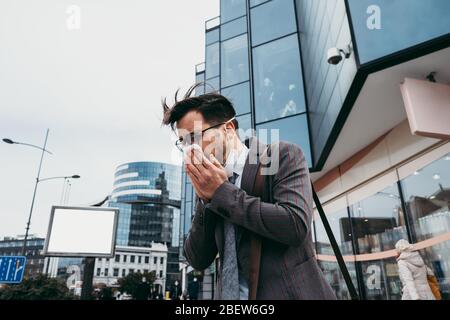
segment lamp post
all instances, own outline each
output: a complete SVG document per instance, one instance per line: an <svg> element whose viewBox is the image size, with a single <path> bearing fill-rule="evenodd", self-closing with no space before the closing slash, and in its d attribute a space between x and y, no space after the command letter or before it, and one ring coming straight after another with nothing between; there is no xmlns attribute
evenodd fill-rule
<svg viewBox="0 0 450 320"><path fill-rule="evenodd" d="M10 139L6 138L3 139L4 142L10 144L18 144L27 146L39 149L41 150L41 154L38 171L35 183L32 201L31 205L28 219L26 227L26 231L23 244L22 251L22 255L26 256L25 255L26 246L29 230L32 215L34 204L37 188L41 171L44 154L46 152L50 154L52 154L50 151L46 150L46 146L48 138L49 130L47 128L46 135L43 147L41 147L31 144L14 141Z"/></svg>
<svg viewBox="0 0 450 320"><path fill-rule="evenodd" d="M41 179L40 178L38 182L40 182L57 179L64 179L63 192L62 192L64 195L64 190L65 184L68 179L77 179L81 177L78 175L73 175L71 176L60 176L45 178ZM54 258L45 258L46 261L44 265L45 274L47 274L48 276L50 262ZM60 205L63 205L62 200L62 195Z"/></svg>
<svg viewBox="0 0 450 320"><path fill-rule="evenodd" d="M58 176L41 179L40 178L38 182L40 182L57 179L64 179L63 186L62 194L61 195L60 204L62 205L64 204L63 201L65 198L65 188L66 182L70 179L79 179L80 177L80 175L74 175L70 176Z"/></svg>

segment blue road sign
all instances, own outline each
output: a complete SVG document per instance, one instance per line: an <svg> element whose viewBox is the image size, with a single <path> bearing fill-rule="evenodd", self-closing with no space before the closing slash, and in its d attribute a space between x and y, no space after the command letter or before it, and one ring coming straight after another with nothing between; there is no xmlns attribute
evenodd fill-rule
<svg viewBox="0 0 450 320"><path fill-rule="evenodd" d="M15 283L19 283L22 281L24 273L26 261L26 257L22 256L0 256L0 283L7 283L11 284Z"/></svg>

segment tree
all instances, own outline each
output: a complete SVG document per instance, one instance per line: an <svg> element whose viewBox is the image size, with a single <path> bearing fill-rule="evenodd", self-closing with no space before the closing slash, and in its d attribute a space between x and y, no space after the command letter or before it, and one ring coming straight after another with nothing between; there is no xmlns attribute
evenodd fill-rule
<svg viewBox="0 0 450 320"><path fill-rule="evenodd" d="M45 275L40 274L30 278L24 279L20 284L12 285L8 285L1 289L0 290L0 300L65 300L74 299L74 297L69 291L65 284L61 279L49 278Z"/></svg>
<svg viewBox="0 0 450 320"><path fill-rule="evenodd" d="M150 288L156 278L156 271L140 273L129 273L126 277L118 279L119 287L119 291L122 293L126 293L131 294L132 298L138 300L145 300L149 298L150 292Z"/></svg>

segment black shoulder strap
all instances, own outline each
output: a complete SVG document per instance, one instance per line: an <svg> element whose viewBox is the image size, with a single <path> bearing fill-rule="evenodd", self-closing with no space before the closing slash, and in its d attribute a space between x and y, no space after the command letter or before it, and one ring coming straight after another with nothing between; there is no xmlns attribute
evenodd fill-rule
<svg viewBox="0 0 450 320"><path fill-rule="evenodd" d="M352 300L359 300L359 298L356 290L351 279L349 272L345 263L342 255L335 238L318 197L316 193L312 181L311 186L313 194L313 198L316 205L317 210L319 214L329 239L340 269L344 278Z"/></svg>

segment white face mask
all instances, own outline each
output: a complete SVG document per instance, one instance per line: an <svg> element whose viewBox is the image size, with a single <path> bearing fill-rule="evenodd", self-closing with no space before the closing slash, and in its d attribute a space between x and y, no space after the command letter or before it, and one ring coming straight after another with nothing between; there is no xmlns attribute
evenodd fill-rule
<svg viewBox="0 0 450 320"><path fill-rule="evenodd" d="M229 152L226 163L224 168L226 172L228 177L234 176L233 175L233 166L237 159L236 158L236 153L234 149L233 149Z"/></svg>

